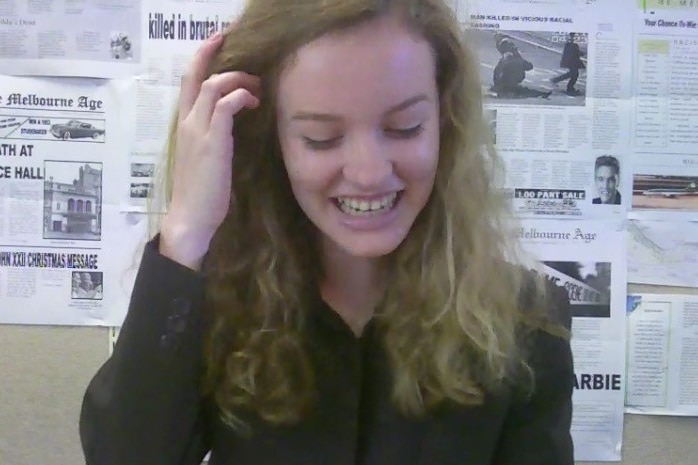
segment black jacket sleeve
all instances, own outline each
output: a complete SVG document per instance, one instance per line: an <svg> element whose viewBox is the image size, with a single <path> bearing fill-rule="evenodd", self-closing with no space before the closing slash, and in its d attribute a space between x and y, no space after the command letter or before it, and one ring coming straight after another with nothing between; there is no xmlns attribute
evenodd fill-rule
<svg viewBox="0 0 698 465"><path fill-rule="evenodd" d="M147 244L134 286L128 312L112 355L91 380L84 396L80 417L80 437L87 465L198 465L208 449L203 403L198 391L202 365L201 355L202 331L201 304L205 282L201 275L159 254L157 238Z"/></svg>
<svg viewBox="0 0 698 465"><path fill-rule="evenodd" d="M574 465L573 446L570 432L572 416L572 396L574 385L573 359L569 340L551 334L543 330L539 330L532 335L529 362L535 376L534 391L529 395L521 395L510 407L499 442L494 465ZM559 288L554 291L555 297L550 319L568 329L571 325L571 314L567 294Z"/></svg>

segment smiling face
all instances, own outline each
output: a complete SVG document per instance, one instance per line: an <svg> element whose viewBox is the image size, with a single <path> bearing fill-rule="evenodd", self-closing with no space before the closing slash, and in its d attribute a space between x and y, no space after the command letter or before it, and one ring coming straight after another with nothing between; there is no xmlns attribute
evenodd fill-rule
<svg viewBox="0 0 698 465"><path fill-rule="evenodd" d="M86 290L92 290L93 288L93 284L91 275L88 273L82 273L81 276L81 287Z"/></svg>
<svg viewBox="0 0 698 465"><path fill-rule="evenodd" d="M294 195L303 211L322 233L331 245L357 257L378 257L391 253L404 240L431 193L437 168L439 148L439 107L433 50L427 42L413 33L393 16L371 20L346 31L321 37L300 48L281 75L278 87L278 131L284 160Z"/></svg>
<svg viewBox="0 0 698 465"><path fill-rule="evenodd" d="M603 165L596 168L595 178L596 188L598 192L601 203L604 204L612 203L614 201L618 182L618 176L614 168L610 166Z"/></svg>

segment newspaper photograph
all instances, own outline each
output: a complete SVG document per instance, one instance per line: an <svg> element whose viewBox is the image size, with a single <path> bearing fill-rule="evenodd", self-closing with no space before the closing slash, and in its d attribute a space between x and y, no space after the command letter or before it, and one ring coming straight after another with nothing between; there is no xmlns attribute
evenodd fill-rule
<svg viewBox="0 0 698 465"><path fill-rule="evenodd" d="M139 70L141 60L142 40L140 28L141 0L89 0L66 2L57 0L35 1L10 0L0 4L0 66L4 74L48 76L74 76L108 78L131 76Z"/></svg>
<svg viewBox="0 0 698 465"><path fill-rule="evenodd" d="M633 209L673 210L698 210L698 176L661 175L636 173L633 177Z"/></svg>
<svg viewBox="0 0 698 465"><path fill-rule="evenodd" d="M632 175L627 147L630 134L632 59L632 43L627 40L632 34L632 25L622 21L599 24L599 17L613 18L613 10L623 15L631 3L624 1L574 8L568 6L495 2L479 2L470 14L468 24L472 29L468 33L476 51L486 114L498 150L504 159L506 168L504 186L511 198L516 212L521 217L573 220L622 217L628 207Z"/></svg>
<svg viewBox="0 0 698 465"><path fill-rule="evenodd" d="M672 220L698 220L698 155L643 155L637 154L635 164L632 183L632 211L649 218Z"/></svg>
<svg viewBox="0 0 698 465"><path fill-rule="evenodd" d="M645 209L679 211L698 211L698 176L672 175L661 175L636 173L633 178L633 199L632 208L638 210Z"/></svg>
<svg viewBox="0 0 698 465"><path fill-rule="evenodd" d="M640 215L632 214L628 224L628 283L698 288L698 222L685 221L653 220L644 218Z"/></svg>
<svg viewBox="0 0 698 465"><path fill-rule="evenodd" d="M44 226L43 239L68 239L95 241L101 241L102 223L102 183L103 164L99 163L44 160L44 200L50 207L44 209Z"/></svg>
<svg viewBox="0 0 698 465"><path fill-rule="evenodd" d="M572 305L572 317L601 318L610 318L611 276L612 264L608 262L553 261L543 260L543 269L548 279L565 288L568 292Z"/></svg>
<svg viewBox="0 0 698 465"><path fill-rule="evenodd" d="M128 259L126 252L135 227L126 223L117 208L118 190L127 159L120 145L119 110L115 93L108 81L82 79L30 78L0 76L0 213L0 324L39 324L102 325L115 315L118 322L123 316L127 297L122 282Z"/></svg>
<svg viewBox="0 0 698 465"><path fill-rule="evenodd" d="M553 283L565 289L569 296L573 318L572 329L572 345L576 378L572 430L575 447L575 461L620 461L623 429L625 370L626 242L623 220L556 221L541 219L527 219L522 222L520 237L526 250L538 263L534 268Z"/></svg>
<svg viewBox="0 0 698 465"><path fill-rule="evenodd" d="M638 294L628 296L627 309L627 336L628 340L626 402L628 413L654 415L698 416L698 295L689 295Z"/></svg>
<svg viewBox="0 0 698 465"><path fill-rule="evenodd" d="M483 85L483 96L486 103L513 103L529 105L567 105L584 106L586 101L586 59L588 40L588 33L572 32L564 33L548 31L499 30L493 31L481 29L472 31L470 37L474 42L474 46L480 53L480 74Z"/></svg>

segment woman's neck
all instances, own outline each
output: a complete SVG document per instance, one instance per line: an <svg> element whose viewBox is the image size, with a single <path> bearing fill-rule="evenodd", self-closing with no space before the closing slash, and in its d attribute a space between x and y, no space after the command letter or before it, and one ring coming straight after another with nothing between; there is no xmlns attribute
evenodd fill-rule
<svg viewBox="0 0 698 465"><path fill-rule="evenodd" d="M384 275L381 270L379 258L371 258L355 257L333 244L326 244L323 249L324 263L324 276L320 286L320 290L323 300L341 317L357 336L361 335L364 327L374 314L375 308L381 299L385 285Z"/></svg>

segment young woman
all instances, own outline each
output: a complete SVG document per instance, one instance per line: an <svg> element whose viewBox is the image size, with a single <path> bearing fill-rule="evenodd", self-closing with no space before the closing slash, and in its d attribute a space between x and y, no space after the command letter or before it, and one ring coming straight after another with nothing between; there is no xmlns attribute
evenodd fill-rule
<svg viewBox="0 0 698 465"><path fill-rule="evenodd" d="M444 0L252 0L233 28L206 41L182 81L178 115L170 135L168 209L159 233L146 248L118 345L87 388L79 425L87 464L195 465L210 451L213 465L567 465L573 463L570 427L573 378L571 353L565 325L569 325L568 301L558 293L548 293L511 260L516 250L505 200L492 183L498 159L491 149L483 120L477 67Z"/></svg>

